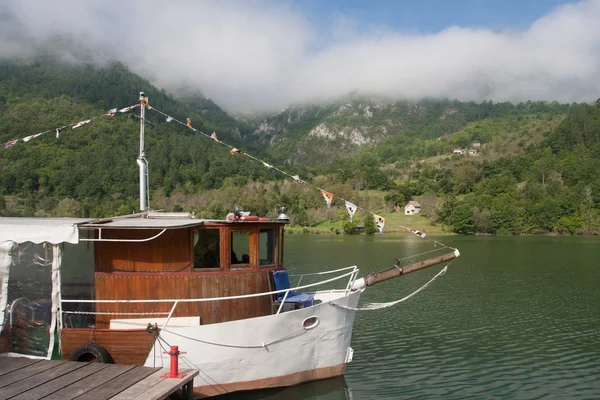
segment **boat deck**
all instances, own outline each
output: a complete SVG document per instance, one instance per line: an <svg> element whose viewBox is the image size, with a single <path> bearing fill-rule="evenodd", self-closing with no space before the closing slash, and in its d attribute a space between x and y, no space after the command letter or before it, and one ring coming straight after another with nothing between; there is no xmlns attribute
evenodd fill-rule
<svg viewBox="0 0 600 400"><path fill-rule="evenodd" d="M163 378L169 369L142 367L138 366L31 359L27 358L0 357L0 400L9 399L41 399L130 400L165 399L181 388L184 398L193 399L193 378L198 375L198 370L183 370L179 372L184 378Z"/></svg>

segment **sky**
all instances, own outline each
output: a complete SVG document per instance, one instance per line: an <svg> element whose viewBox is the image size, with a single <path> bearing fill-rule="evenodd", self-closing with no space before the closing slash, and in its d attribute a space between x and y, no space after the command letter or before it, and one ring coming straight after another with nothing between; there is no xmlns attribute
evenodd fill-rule
<svg viewBox="0 0 600 400"><path fill-rule="evenodd" d="M24 43L43 42L57 35L66 35L83 43L103 55L118 59L156 85L176 93L182 88L201 92L229 111L274 111L294 104L334 101L355 92L380 98L417 100L426 97L439 97L470 101L512 101L541 100L571 102L594 101L600 93L600 0L567 1L553 0L269 0L171 0L91 1L69 0L0 0L0 58L16 58L29 55L34 50Z"/></svg>

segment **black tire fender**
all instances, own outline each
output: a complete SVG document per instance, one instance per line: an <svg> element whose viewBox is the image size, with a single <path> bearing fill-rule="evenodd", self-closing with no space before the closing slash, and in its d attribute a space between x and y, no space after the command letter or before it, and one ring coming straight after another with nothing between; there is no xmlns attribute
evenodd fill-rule
<svg viewBox="0 0 600 400"><path fill-rule="evenodd" d="M89 362L93 362L114 364L114 360L109 353L105 348L95 343L88 343L88 344L80 346L73 352L69 358L69 361Z"/></svg>

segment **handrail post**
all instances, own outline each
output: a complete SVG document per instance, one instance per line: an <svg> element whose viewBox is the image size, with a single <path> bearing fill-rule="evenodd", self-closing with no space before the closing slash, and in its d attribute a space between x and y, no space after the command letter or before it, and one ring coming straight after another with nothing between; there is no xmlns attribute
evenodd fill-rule
<svg viewBox="0 0 600 400"><path fill-rule="evenodd" d="M279 307L277 313L278 314L280 313L285 302L291 289L288 289L285 294Z"/></svg>
<svg viewBox="0 0 600 400"><path fill-rule="evenodd" d="M163 329L165 329L167 325L171 318L172 314L173 314L175 309L178 304L179 301L177 299L174 303L172 308L169 314L165 323L162 328Z"/></svg>

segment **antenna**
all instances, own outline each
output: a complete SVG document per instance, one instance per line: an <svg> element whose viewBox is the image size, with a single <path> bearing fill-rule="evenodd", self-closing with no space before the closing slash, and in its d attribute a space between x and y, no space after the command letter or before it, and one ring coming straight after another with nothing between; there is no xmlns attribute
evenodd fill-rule
<svg viewBox="0 0 600 400"><path fill-rule="evenodd" d="M140 204L140 211L148 211L149 209L148 178L148 163L145 157L144 133L145 111L146 106L148 103L148 99L143 92L140 92L139 101L140 99L140 148L137 162L139 169L139 182Z"/></svg>

